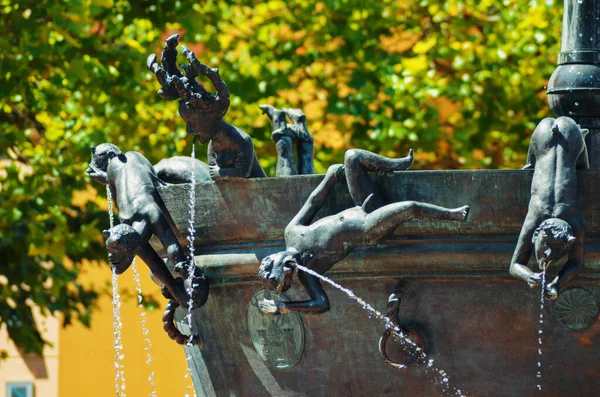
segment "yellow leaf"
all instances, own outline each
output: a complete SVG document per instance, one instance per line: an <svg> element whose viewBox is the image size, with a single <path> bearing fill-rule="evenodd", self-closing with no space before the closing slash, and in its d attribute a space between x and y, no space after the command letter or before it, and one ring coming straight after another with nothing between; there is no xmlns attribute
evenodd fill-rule
<svg viewBox="0 0 600 397"><path fill-rule="evenodd" d="M406 58L402 60L402 64L405 70L409 71L413 74L417 74L427 70L429 66L427 56L421 55L413 58Z"/></svg>
<svg viewBox="0 0 600 397"><path fill-rule="evenodd" d="M380 35L380 42L381 48L385 51L389 53L402 53L407 51L410 49L421 39L422 35L419 33L408 31L402 31L401 28L394 28L394 27L390 29L391 36Z"/></svg>
<svg viewBox="0 0 600 397"><path fill-rule="evenodd" d="M423 54L430 50L435 45L437 41L436 37L433 36L428 39L423 41L419 41L413 48L413 52L417 54Z"/></svg>
<svg viewBox="0 0 600 397"><path fill-rule="evenodd" d="M112 8L114 5L114 1L112 0L92 0L91 3L97 6L104 8Z"/></svg>

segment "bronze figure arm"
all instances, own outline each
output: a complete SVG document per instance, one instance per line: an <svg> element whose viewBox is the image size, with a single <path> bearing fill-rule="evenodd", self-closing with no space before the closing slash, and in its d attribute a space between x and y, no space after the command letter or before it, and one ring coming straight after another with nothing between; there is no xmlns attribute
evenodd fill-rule
<svg viewBox="0 0 600 397"><path fill-rule="evenodd" d="M290 221L289 225L309 225L316 214L324 203L332 188L345 177L344 168L341 164L330 166L324 178L311 194L306 202L295 217Z"/></svg>
<svg viewBox="0 0 600 397"><path fill-rule="evenodd" d="M298 278L302 284L310 298L309 300L302 301L284 302L276 300L264 300L258 303L261 311L271 314L278 314L290 312L296 312L318 314L324 313L330 310L330 304L326 293L317 277L298 270Z"/></svg>
<svg viewBox="0 0 600 397"><path fill-rule="evenodd" d="M228 111L230 104L229 90L226 84L221 78L217 68L210 68L206 65L202 63L196 58L195 54L186 47L182 45L181 48L182 53L188 61L192 70L199 75L202 75L208 78L216 89L215 102L215 106L214 111L223 115Z"/></svg>

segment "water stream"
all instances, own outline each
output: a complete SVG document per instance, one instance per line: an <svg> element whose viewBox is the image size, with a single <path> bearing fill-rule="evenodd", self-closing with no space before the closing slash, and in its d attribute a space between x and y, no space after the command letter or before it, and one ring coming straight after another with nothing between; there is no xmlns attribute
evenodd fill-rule
<svg viewBox="0 0 600 397"><path fill-rule="evenodd" d="M192 358L189 351L192 346L193 337L192 326L192 313L193 301L192 297L193 291L193 278L195 271L194 247L195 233L195 203L196 199L195 192L196 187L195 168L195 145L196 137L192 142L191 161L192 165L191 170L189 190L189 217L188 234L187 238L188 242L189 255L187 287L186 291L189 297L188 304L188 310L185 319L190 331L190 335L187 343L186 364L187 370L185 375L186 383L191 377L191 370L190 366ZM189 397L192 387L188 384L186 387L186 392L185 397ZM192 396L196 397L195 389Z"/></svg>
<svg viewBox="0 0 600 397"><path fill-rule="evenodd" d="M537 380L536 389L541 392L542 389L541 383L542 371L542 349L543 339L542 341L544 318L544 290L546 282L546 271L544 268L542 271L542 278L540 298L540 314L539 319L538 342L538 351L537 374Z"/></svg>
<svg viewBox="0 0 600 397"><path fill-rule="evenodd" d="M157 397L157 394L154 379L155 372L152 368L152 361L151 348L152 346L150 338L149 331L146 326L147 318L145 309L142 303L143 301L143 297L140 279L135 258L132 263L132 268L134 276L135 287L137 292L138 306L140 310L140 316L142 331L142 335L144 339L145 347L146 359L145 363L150 367L150 374L147 381L150 383L151 390L150 397Z"/></svg>
<svg viewBox="0 0 600 397"><path fill-rule="evenodd" d="M427 358L427 354L398 327L394 323L349 289L343 287L332 280L312 270L301 265L297 264L298 269L312 275L317 277L321 280L331 285L335 288L345 293L351 299L358 303L364 309L368 311L370 316L374 316L385 324L386 328L392 330L395 338L400 342L402 346L408 349L408 353L419 357L424 362ZM433 359L429 358L427 361L426 370L434 372L435 382L441 384L443 393L452 393L457 396L466 396L460 389L449 386L449 377L445 371L435 366Z"/></svg>
<svg viewBox="0 0 600 397"><path fill-rule="evenodd" d="M118 276L114 270L112 273L112 294L113 316L113 344L115 352L114 360L115 376L115 392L118 397L126 397L126 383L123 360L124 359L122 335L121 306L121 302L120 295L118 291ZM109 186L106 187L109 217L109 224L111 228L114 226L114 211L111 192Z"/></svg>
<svg viewBox="0 0 600 397"><path fill-rule="evenodd" d="M193 289L193 276L195 268L194 257L194 250L195 230L194 226L195 220L195 171L195 142L192 142L191 163L192 163L191 170L189 190L189 215L187 235L189 254L189 261L187 270L188 274L187 287L186 291L189 297L188 304L188 312L185 319L191 331L192 323L192 311L193 301L192 297ZM191 335L187 343L189 347L192 345L192 337Z"/></svg>

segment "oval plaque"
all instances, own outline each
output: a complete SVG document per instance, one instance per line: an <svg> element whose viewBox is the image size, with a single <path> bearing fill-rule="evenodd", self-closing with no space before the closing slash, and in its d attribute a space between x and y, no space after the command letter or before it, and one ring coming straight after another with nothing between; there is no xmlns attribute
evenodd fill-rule
<svg viewBox="0 0 600 397"><path fill-rule="evenodd" d="M288 313L277 315L264 314L258 307L258 302L264 299L276 299L282 301L289 301L286 296L264 289L255 293L250 300L248 307L248 326L253 346L261 358L272 367L282 370L291 368L300 361L303 352L305 332L302 317L297 313Z"/></svg>
<svg viewBox="0 0 600 397"><path fill-rule="evenodd" d="M556 316L560 323L569 329L575 331L582 331L590 327L595 321L598 315L598 306L594 295L586 289L580 288L571 288L559 294L554 306L554 311Z"/></svg>

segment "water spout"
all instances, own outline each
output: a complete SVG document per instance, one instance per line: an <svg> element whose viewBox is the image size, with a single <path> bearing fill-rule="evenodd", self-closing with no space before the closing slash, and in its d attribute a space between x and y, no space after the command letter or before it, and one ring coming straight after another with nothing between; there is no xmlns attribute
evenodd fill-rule
<svg viewBox="0 0 600 397"><path fill-rule="evenodd" d="M342 286L330 279L310 269L299 264L296 264L297 268L302 271L314 276L343 292L351 299L358 303L361 307L369 312L370 316L374 316L378 319L383 322L387 329L392 330L395 337L403 346L413 350L408 353L419 357L419 361L425 361L428 356L418 344L408 338L408 335L404 333L402 329L394 324L391 320L375 309L352 291ZM445 371L435 366L433 359L429 358L426 367L427 371L433 371L435 375L436 381L440 383L444 392L449 392L449 377ZM466 396L460 389L453 388L452 393L457 396Z"/></svg>

